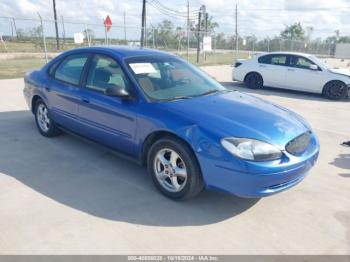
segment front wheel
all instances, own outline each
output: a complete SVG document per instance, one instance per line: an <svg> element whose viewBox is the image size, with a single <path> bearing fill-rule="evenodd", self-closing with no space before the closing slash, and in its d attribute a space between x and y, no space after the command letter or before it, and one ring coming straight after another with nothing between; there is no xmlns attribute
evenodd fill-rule
<svg viewBox="0 0 350 262"><path fill-rule="evenodd" d="M259 89L263 88L263 79L261 75L257 73L253 72L254 73L250 73L245 77L245 81L244 81L247 87L251 89Z"/></svg>
<svg viewBox="0 0 350 262"><path fill-rule="evenodd" d="M341 100L345 98L348 94L348 88L344 82L336 80L335 80L327 83L324 87L323 91L323 95L327 98L333 100Z"/></svg>
<svg viewBox="0 0 350 262"><path fill-rule="evenodd" d="M153 144L149 151L147 164L148 170L156 187L166 196L173 199L187 199L195 196L203 190L204 185L200 169L196 159L193 153L185 143L177 139L169 138L162 138Z"/></svg>
<svg viewBox="0 0 350 262"><path fill-rule="evenodd" d="M53 137L59 135L61 132L55 124L51 118L50 115L49 111L46 105L42 100L38 100L35 105L35 118L38 129L40 133L44 136L49 137Z"/></svg>

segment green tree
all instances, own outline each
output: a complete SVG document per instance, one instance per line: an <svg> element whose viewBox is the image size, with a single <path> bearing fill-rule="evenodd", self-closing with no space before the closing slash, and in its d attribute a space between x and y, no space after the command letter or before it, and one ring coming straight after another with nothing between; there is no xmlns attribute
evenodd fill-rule
<svg viewBox="0 0 350 262"><path fill-rule="evenodd" d="M213 17L211 15L209 18L208 16L207 25L207 31L210 33L214 33L216 28L220 27L219 26L219 24L217 22L213 21ZM203 31L204 29L205 31L205 21L203 18L202 23L201 27Z"/></svg>
<svg viewBox="0 0 350 262"><path fill-rule="evenodd" d="M281 37L285 39L292 40L301 40L305 39L305 31L302 26L300 22L287 26L281 33Z"/></svg>
<svg viewBox="0 0 350 262"><path fill-rule="evenodd" d="M163 20L162 22L158 24L157 37L157 45L163 46L166 48L176 48L177 44L176 34L173 23L169 20Z"/></svg>
<svg viewBox="0 0 350 262"><path fill-rule="evenodd" d="M211 16L209 16L207 22L207 31L210 33L214 33L216 28L220 27L219 26L219 24L217 22L213 21L213 17ZM203 16L202 15L201 22L201 31L205 31L205 20ZM198 23L196 23L192 28L191 30L194 31L198 31Z"/></svg>
<svg viewBox="0 0 350 262"><path fill-rule="evenodd" d="M230 48L230 44L227 41L224 33L218 33L217 35L216 33L215 40L215 44L217 49L223 49Z"/></svg>
<svg viewBox="0 0 350 262"><path fill-rule="evenodd" d="M350 43L350 36L340 36L338 40L338 43Z"/></svg>

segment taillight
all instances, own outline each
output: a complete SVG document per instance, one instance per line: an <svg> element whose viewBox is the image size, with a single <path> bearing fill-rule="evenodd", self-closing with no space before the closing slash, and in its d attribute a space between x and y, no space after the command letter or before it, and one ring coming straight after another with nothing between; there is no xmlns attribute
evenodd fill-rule
<svg viewBox="0 0 350 262"><path fill-rule="evenodd" d="M243 64L240 62L236 62L235 65L235 67L238 67Z"/></svg>

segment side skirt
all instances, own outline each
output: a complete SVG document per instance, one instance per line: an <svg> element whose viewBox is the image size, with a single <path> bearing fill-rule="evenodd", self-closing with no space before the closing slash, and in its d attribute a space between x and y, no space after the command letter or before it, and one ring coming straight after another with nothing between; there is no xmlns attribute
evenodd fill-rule
<svg viewBox="0 0 350 262"><path fill-rule="evenodd" d="M143 166L142 163L141 159L130 156L115 149L107 146L107 145L102 144L97 141L85 137L61 126L59 124L58 126L59 128L66 133L75 137L87 143L91 144L100 148L106 150L112 154L120 158L124 159L128 161L133 162L140 166Z"/></svg>

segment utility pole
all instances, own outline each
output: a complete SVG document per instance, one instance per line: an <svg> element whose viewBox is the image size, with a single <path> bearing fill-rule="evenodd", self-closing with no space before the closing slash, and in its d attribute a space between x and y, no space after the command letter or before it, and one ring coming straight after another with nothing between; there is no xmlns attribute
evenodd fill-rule
<svg viewBox="0 0 350 262"><path fill-rule="evenodd" d="M54 19L55 23L56 39L56 44L57 50L61 49L59 47L59 39L58 28L57 19L56 6L56 2L57 1L53 0L53 5Z"/></svg>
<svg viewBox="0 0 350 262"><path fill-rule="evenodd" d="M187 59L189 62L189 36L190 38L189 31L190 23L189 12L190 14L189 5L189 0L187 0Z"/></svg>
<svg viewBox="0 0 350 262"><path fill-rule="evenodd" d="M236 43L236 61L238 58L238 9L237 4L236 2L235 11L235 27Z"/></svg>
<svg viewBox="0 0 350 262"><path fill-rule="evenodd" d="M146 0L143 0L142 11L142 17L141 34L141 40L140 43L142 48L144 45L145 30L146 22Z"/></svg>
<svg viewBox="0 0 350 262"><path fill-rule="evenodd" d="M127 44L126 35L126 13L124 10L123 14L124 22L124 38L125 44Z"/></svg>

